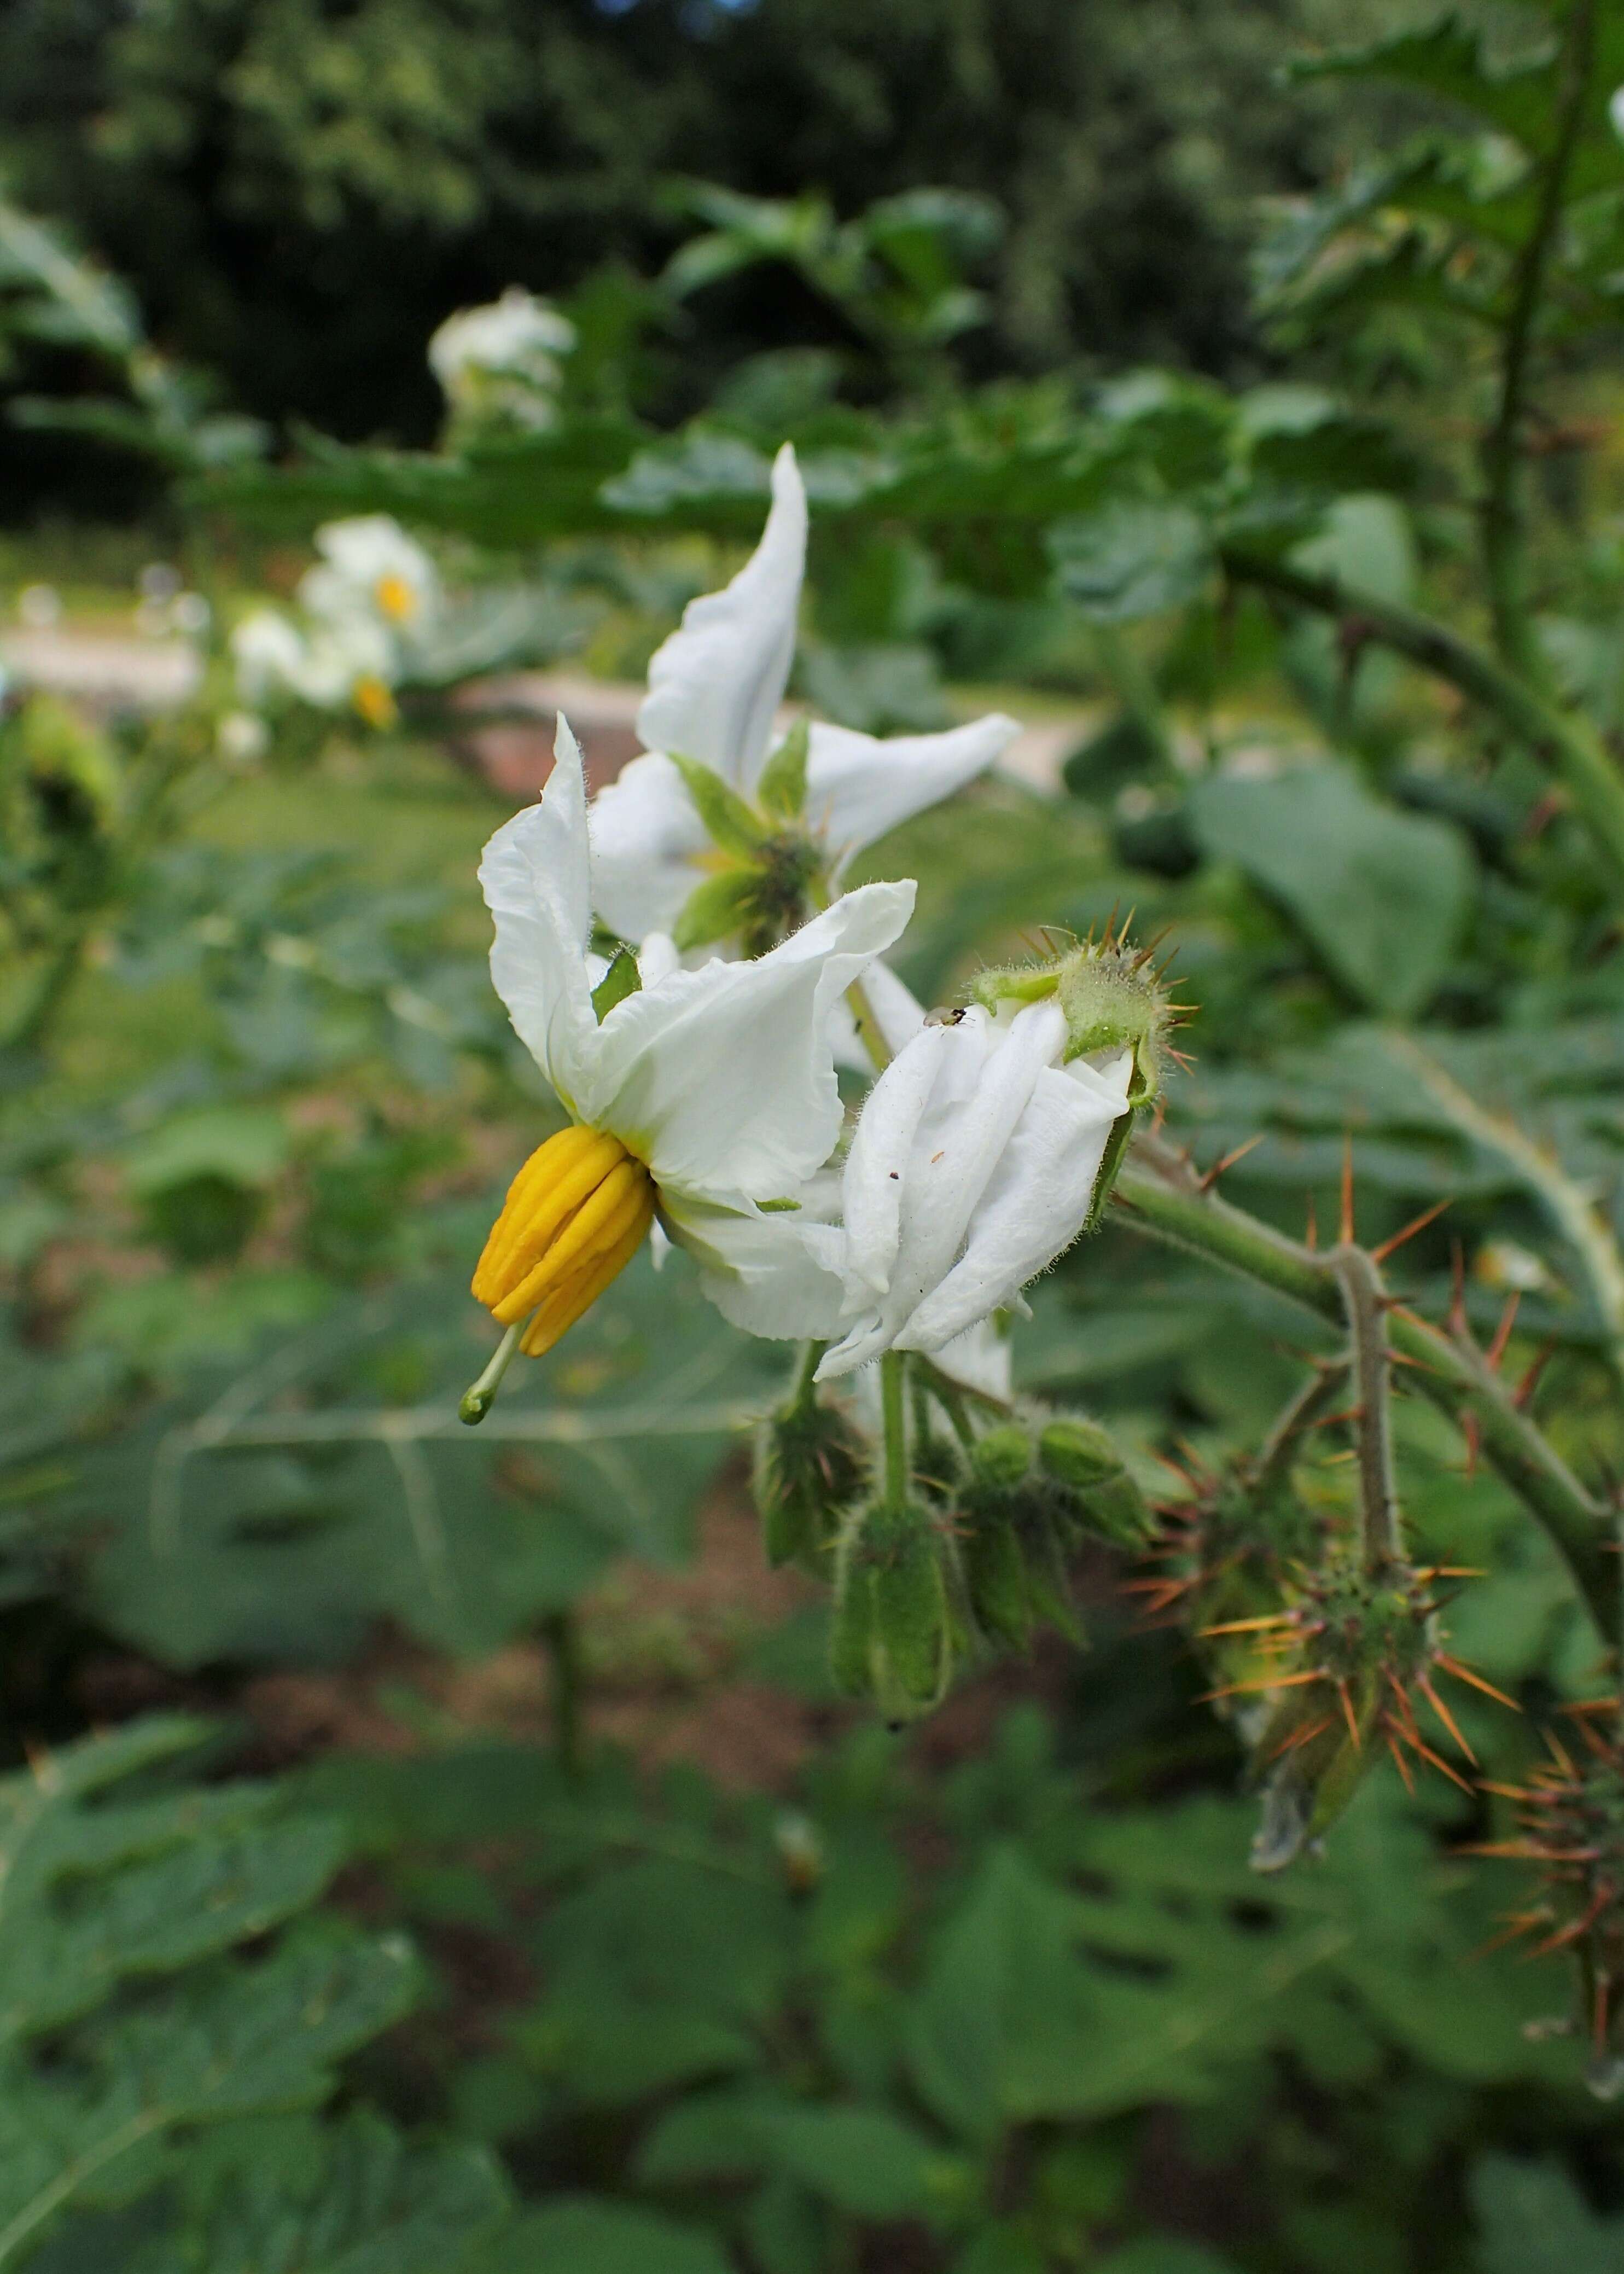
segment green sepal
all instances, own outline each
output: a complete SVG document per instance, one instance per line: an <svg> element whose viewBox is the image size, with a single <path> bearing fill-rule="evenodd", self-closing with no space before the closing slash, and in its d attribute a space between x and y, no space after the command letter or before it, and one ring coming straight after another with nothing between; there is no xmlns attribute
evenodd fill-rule
<svg viewBox="0 0 1624 2274"><path fill-rule="evenodd" d="M720 848L741 858L751 859L759 853L770 832L748 804L713 769L675 752L668 754L679 772L710 840Z"/></svg>
<svg viewBox="0 0 1624 2274"><path fill-rule="evenodd" d="M1071 1504L1064 1511L1082 1527L1113 1544L1132 1549L1142 1548L1156 1532L1156 1517L1108 1432L1080 1416L1066 1416L1048 1424L1039 1438L1039 1458L1043 1470L1063 1490Z"/></svg>
<svg viewBox="0 0 1624 2274"><path fill-rule="evenodd" d="M788 820L800 818L806 804L809 727L805 719L796 720L769 759L759 781L756 795L764 812Z"/></svg>
<svg viewBox="0 0 1624 2274"><path fill-rule="evenodd" d="M962 1554L966 1589L977 1623L989 1638L1016 1651L1026 1652L1031 1642L1031 1604L1025 1556L1012 1525L995 1518L974 1525L964 1545Z"/></svg>
<svg viewBox="0 0 1624 2274"><path fill-rule="evenodd" d="M641 976L635 952L628 945L622 945L616 949L603 979L591 992L591 1002L598 1023L602 1024L609 1013L621 1002L641 990Z"/></svg>
<svg viewBox="0 0 1624 2274"><path fill-rule="evenodd" d="M1112 1125L1106 1140L1084 1228L1085 1235L1097 1231L1113 1191L1132 1132L1135 1112L1132 1105Z"/></svg>
<svg viewBox="0 0 1624 2274"><path fill-rule="evenodd" d="M731 869L706 878L691 893L673 927L673 943L682 953L726 938L743 928L754 907L759 878L752 870Z"/></svg>
<svg viewBox="0 0 1624 2274"><path fill-rule="evenodd" d="M1018 1423L1003 1424L984 1433L976 1442L970 1457L973 1473L980 1485L996 1489L1012 1490L1025 1480L1032 1461L1032 1443L1026 1430Z"/></svg>

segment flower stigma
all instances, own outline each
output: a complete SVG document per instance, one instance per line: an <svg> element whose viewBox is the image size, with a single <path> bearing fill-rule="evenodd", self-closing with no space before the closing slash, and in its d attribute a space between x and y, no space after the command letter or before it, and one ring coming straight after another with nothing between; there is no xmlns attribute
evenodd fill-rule
<svg viewBox="0 0 1624 2274"><path fill-rule="evenodd" d="M515 1347L532 1358L543 1355L582 1317L626 1266L648 1232L655 1213L656 1192L650 1172L616 1136L574 1125L550 1138L530 1156L514 1179L472 1278L472 1292L510 1332L503 1346L505 1361ZM482 1419L490 1402L483 1376L462 1406L465 1420Z"/></svg>

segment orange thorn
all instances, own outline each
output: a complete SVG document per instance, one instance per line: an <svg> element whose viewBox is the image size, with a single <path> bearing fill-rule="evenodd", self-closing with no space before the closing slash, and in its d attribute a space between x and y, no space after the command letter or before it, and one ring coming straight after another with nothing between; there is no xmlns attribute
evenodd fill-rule
<svg viewBox="0 0 1624 2274"><path fill-rule="evenodd" d="M1316 1668L1288 1675L1276 1675L1236 1683L1204 1694L1196 1702L1209 1702L1232 1695L1252 1692L1269 1692L1280 1689L1317 1682L1324 1678Z"/></svg>
<svg viewBox="0 0 1624 2274"><path fill-rule="evenodd" d="M1459 1239L1451 1242L1451 1270L1452 1290L1450 1308L1447 1316L1448 1331L1462 1337L1468 1330L1464 1299L1465 1272L1464 1250Z"/></svg>
<svg viewBox="0 0 1624 2274"><path fill-rule="evenodd" d="M1388 1749L1408 1791L1413 1798L1416 1789L1413 1776L1395 1737L1389 1731L1386 1738Z"/></svg>
<svg viewBox="0 0 1624 2274"><path fill-rule="evenodd" d="M1410 1734L1409 1741L1420 1756L1441 1773L1464 1792L1470 1793L1472 1789L1470 1783L1432 1749L1417 1734Z"/></svg>
<svg viewBox="0 0 1624 2274"><path fill-rule="evenodd" d="M1204 1637L1252 1631L1292 1624L1292 1614L1282 1613L1223 1623L1208 1626L1198 1630Z"/></svg>
<svg viewBox="0 0 1624 2274"><path fill-rule="evenodd" d="M1497 1371L1507 1344L1522 1298L1522 1290L1514 1290L1507 1299L1493 1339L1485 1355L1491 1371Z"/></svg>
<svg viewBox="0 0 1624 2274"><path fill-rule="evenodd" d="M1405 1227L1371 1251L1372 1260L1379 1264L1417 1234L1453 1204L1453 1195L1440 1201L1415 1218Z"/></svg>
<svg viewBox="0 0 1624 2274"><path fill-rule="evenodd" d="M1301 1748L1322 1735L1334 1726L1332 1717L1327 1717L1289 1734L1276 1748L1269 1757L1272 1760L1279 1758L1290 1751Z"/></svg>
<svg viewBox="0 0 1624 2274"><path fill-rule="evenodd" d="M1209 1169L1199 1179L1199 1189L1203 1194L1211 1190L1223 1174L1262 1142L1267 1133L1260 1133L1243 1144L1233 1148Z"/></svg>
<svg viewBox="0 0 1624 2274"><path fill-rule="evenodd" d="M1441 1669L1512 1710L1519 1713L1522 1710L1519 1703L1453 1657L1439 1653L1436 1662Z"/></svg>
<svg viewBox="0 0 1624 2274"><path fill-rule="evenodd" d="M1454 1718L1440 1697L1429 1675L1423 1674L1418 1678L1418 1686L1437 1716L1471 1764L1477 1766L1477 1756L1459 1728Z"/></svg>
<svg viewBox="0 0 1624 2274"><path fill-rule="evenodd" d="M1336 1687L1344 1718L1356 1751L1363 1752L1363 1743L1346 1682L1339 1679Z"/></svg>
<svg viewBox="0 0 1624 2274"><path fill-rule="evenodd" d="M1352 1142L1350 1133L1344 1135L1344 1143L1342 1171L1339 1238L1342 1245L1353 1245L1356 1236L1354 1201Z"/></svg>

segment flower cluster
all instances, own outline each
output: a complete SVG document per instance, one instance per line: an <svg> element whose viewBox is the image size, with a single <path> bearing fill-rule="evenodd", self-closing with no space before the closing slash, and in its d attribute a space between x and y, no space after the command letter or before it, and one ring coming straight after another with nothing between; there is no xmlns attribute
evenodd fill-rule
<svg viewBox="0 0 1624 2274"><path fill-rule="evenodd" d="M350 711L372 727L388 727L396 717L395 689L410 674L414 659L441 611L442 596L437 572L428 555L391 517L380 514L327 523L316 535L320 561L298 584L297 617L267 608L255 609L237 626L230 638L239 700L251 713L297 702L324 712Z"/></svg>
<svg viewBox="0 0 1624 2274"><path fill-rule="evenodd" d="M496 928L492 974L515 1026L569 1118L518 1171L472 1285L505 1334L462 1412L482 1419L515 1353L548 1351L650 1238L688 1250L713 1302L747 1332L805 1344L794 1393L761 1432L756 1482L771 1556L800 1561L834 1581L836 1675L901 1720L940 1698L958 1661L979 1643L1022 1645L1036 1617L1070 1627L1065 1557L1084 1532L1139 1545L1149 1516L1121 1456L1096 1425L1011 1404L1004 1314L1023 1307L1022 1290L1097 1219L1135 1111L1156 1097L1173 1013L1152 969L1119 938L1062 942L1037 961L980 975L971 1001L929 1015L885 963L914 908L909 880L842 889L853 855L985 771L1008 745L1015 722L995 714L942 734L883 740L783 714L805 563L808 507L792 450L773 467L771 507L760 546L726 589L698 599L653 660L639 723L645 750L589 803L579 753L566 723L543 796L495 835L480 873ZM835 1068L861 1042L872 1084L850 1127Z"/></svg>

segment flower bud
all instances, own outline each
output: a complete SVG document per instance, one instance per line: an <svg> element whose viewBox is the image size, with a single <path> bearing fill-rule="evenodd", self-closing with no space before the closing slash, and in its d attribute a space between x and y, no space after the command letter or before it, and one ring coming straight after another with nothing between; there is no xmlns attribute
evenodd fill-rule
<svg viewBox="0 0 1624 2274"><path fill-rule="evenodd" d="M978 1484L996 1490L1011 1491L1024 1482L1032 1464L1032 1444L1028 1433L1019 1423L1009 1422L988 1431L976 1441L970 1456L971 1473Z"/></svg>
<svg viewBox="0 0 1624 2274"><path fill-rule="evenodd" d="M1055 998L1067 1019L1067 1060L1132 1051L1134 1065L1127 1100L1130 1109L1151 1103L1160 1092L1167 1036L1180 1017L1161 987L1149 949L1132 950L1122 937L1108 932L1100 941L1090 938L1039 963L984 970L972 989L974 999L992 1009L1005 1002L1021 1004Z"/></svg>
<svg viewBox="0 0 1624 2274"><path fill-rule="evenodd" d="M816 1571L826 1567L838 1529L840 1513L863 1487L868 1467L868 1449L860 1431L842 1405L801 1399L785 1406L760 1424L755 1439L753 1486L768 1562L775 1566L795 1561Z"/></svg>
<svg viewBox="0 0 1624 2274"><path fill-rule="evenodd" d="M1107 1430L1080 1416L1063 1416L1049 1423L1040 1434L1038 1450L1041 1469L1063 1490L1064 1510L1083 1526L1118 1546L1139 1549L1153 1537L1156 1528L1154 1514Z"/></svg>
<svg viewBox="0 0 1624 2274"><path fill-rule="evenodd" d="M898 1724L929 1711L944 1696L951 1671L953 1635L943 1563L943 1539L928 1511L915 1503L895 1509L876 1503L847 1517L839 1542L831 1640L831 1670L838 1686L850 1695L872 1697L888 1722Z"/></svg>
<svg viewBox="0 0 1624 2274"><path fill-rule="evenodd" d="M1025 1652L1030 1645L1033 1608L1025 1556L1013 1524L996 1517L973 1525L962 1546L961 1557L967 1593L977 1623L989 1638L1015 1651Z"/></svg>

